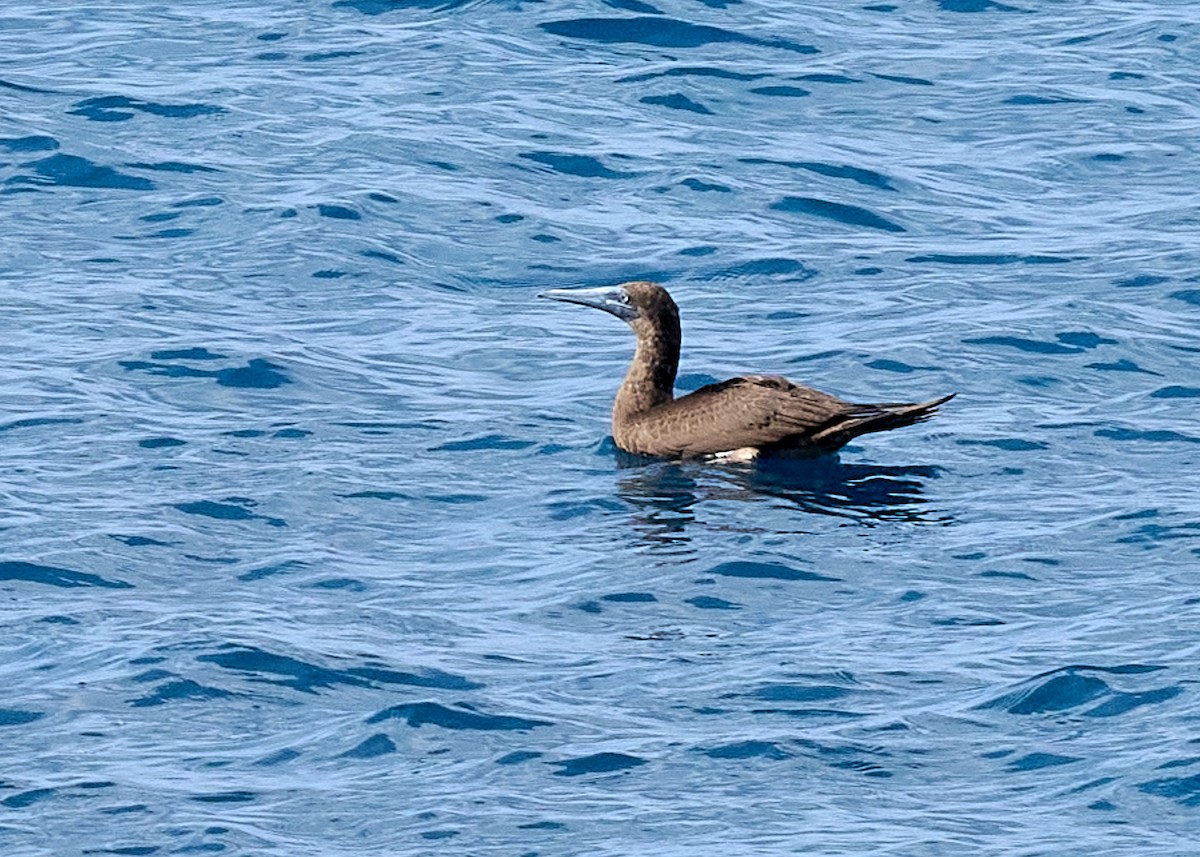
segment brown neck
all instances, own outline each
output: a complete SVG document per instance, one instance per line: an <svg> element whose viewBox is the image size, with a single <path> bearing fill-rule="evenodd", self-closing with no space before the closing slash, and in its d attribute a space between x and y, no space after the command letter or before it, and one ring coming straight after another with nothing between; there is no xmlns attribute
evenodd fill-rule
<svg viewBox="0 0 1200 857"><path fill-rule="evenodd" d="M636 324L637 344L631 365L615 399L613 411L614 422L621 423L663 403L672 401L680 347L680 332L677 318L659 319L653 324L641 320Z"/></svg>

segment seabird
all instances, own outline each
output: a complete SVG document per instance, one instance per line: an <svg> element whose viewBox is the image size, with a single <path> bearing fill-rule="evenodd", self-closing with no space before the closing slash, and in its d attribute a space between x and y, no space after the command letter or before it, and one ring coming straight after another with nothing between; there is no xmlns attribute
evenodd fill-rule
<svg viewBox="0 0 1200 857"><path fill-rule="evenodd" d="M852 403L778 376L746 375L707 385L677 399L673 394L681 343L678 308L667 291L655 282L637 281L610 287L591 289L551 289L537 296L601 309L627 322L636 334L636 347L632 362L613 404L611 433L618 448L637 455L673 458L722 458L749 462L761 455L784 454L814 456L834 452L859 435L901 427L927 419L954 394L920 403Z"/></svg>

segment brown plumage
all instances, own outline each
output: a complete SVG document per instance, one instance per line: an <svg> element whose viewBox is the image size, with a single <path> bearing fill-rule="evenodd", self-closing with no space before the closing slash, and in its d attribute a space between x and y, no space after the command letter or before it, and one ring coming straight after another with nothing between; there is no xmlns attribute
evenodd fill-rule
<svg viewBox="0 0 1200 857"><path fill-rule="evenodd" d="M655 283L640 281L602 289L550 290L538 296L602 309L626 321L636 333L636 352L613 405L612 432L617 447L633 454L677 458L716 456L747 460L762 454L786 453L816 455L833 452L861 434L903 427L926 419L955 394L921 403L854 404L776 376L747 375L711 384L679 398L673 397L681 340L678 310L668 291Z"/></svg>

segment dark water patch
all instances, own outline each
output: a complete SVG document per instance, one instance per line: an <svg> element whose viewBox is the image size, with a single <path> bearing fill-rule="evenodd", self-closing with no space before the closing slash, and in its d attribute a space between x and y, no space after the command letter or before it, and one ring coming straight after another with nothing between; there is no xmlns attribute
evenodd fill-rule
<svg viewBox="0 0 1200 857"><path fill-rule="evenodd" d="M1046 449L1050 445L1044 442L1034 441L1018 438L1003 438L999 439L982 440L970 439L959 439L954 442L962 446L988 446L1009 451L1029 451Z"/></svg>
<svg viewBox="0 0 1200 857"><path fill-rule="evenodd" d="M163 684L150 694L130 701L131 706L137 708L152 707L182 700L205 701L235 697L233 693L219 688L202 685L192 680L180 678Z"/></svg>
<svg viewBox="0 0 1200 857"><path fill-rule="evenodd" d="M1200 806L1200 773L1186 777L1170 777L1153 780L1138 784L1137 788L1145 794L1172 799L1184 806L1193 808Z"/></svg>
<svg viewBox="0 0 1200 857"><path fill-rule="evenodd" d="M945 627L949 628L964 627L970 628L1002 626L1008 623L999 619L988 617L972 617L955 616L931 620L930 625L934 627Z"/></svg>
<svg viewBox="0 0 1200 857"><path fill-rule="evenodd" d="M218 804L223 803L244 803L251 802L257 799L258 795L254 792L246 790L234 790L228 791L204 794L191 794L190 799L197 802Z"/></svg>
<svg viewBox="0 0 1200 857"><path fill-rule="evenodd" d="M959 13L979 13L991 10L1007 12L1013 12L1022 11L1014 7L1008 6L992 0L937 0L939 6L942 10Z"/></svg>
<svg viewBox="0 0 1200 857"><path fill-rule="evenodd" d="M1195 398L1200 397L1200 388L1196 387L1188 387L1176 385L1172 385L1157 389L1149 394L1151 398L1164 398L1168 399L1185 398Z"/></svg>
<svg viewBox="0 0 1200 857"><path fill-rule="evenodd" d="M848 689L830 685L772 684L758 688L747 694L733 694L723 695L722 698L738 696L748 696L759 700L773 702L806 702L825 701L842 698L852 693Z"/></svg>
<svg viewBox="0 0 1200 857"><path fill-rule="evenodd" d="M151 352L151 358L155 360L183 360L200 361L226 359L226 355L209 351L206 347L192 347L184 349L178 349L158 350Z"/></svg>
<svg viewBox="0 0 1200 857"><path fill-rule="evenodd" d="M54 788L40 788L29 790L12 795L2 800L0 804L11 809L23 809L57 795L58 790Z"/></svg>
<svg viewBox="0 0 1200 857"><path fill-rule="evenodd" d="M200 369L184 365L138 361L119 361L119 365L129 371L143 371L153 375L172 378L210 378L215 380L218 385L246 389L274 389L292 382L290 378L283 372L283 368L263 358L253 358L244 366L214 370Z"/></svg>
<svg viewBox="0 0 1200 857"><path fill-rule="evenodd" d="M1163 669L1153 665L1131 664L1108 668L1089 666L1071 666L1040 675L1024 683L1014 690L975 707L979 709L999 709L1015 715L1031 715L1063 712L1098 703L1081 712L1082 716L1097 718L1116 717L1143 706L1165 702L1178 696L1182 690L1176 684L1144 691L1122 691L1114 688L1098 674L1117 676L1144 675Z"/></svg>
<svg viewBox="0 0 1200 857"><path fill-rule="evenodd" d="M176 161L165 161L161 162L136 162L124 164L130 168L183 174L204 173L218 173L219 169L202 165ZM187 203L176 203L178 207Z"/></svg>
<svg viewBox="0 0 1200 857"><path fill-rule="evenodd" d="M311 274L312 278L317 279L335 280L347 276L347 272L333 269L322 269Z"/></svg>
<svg viewBox="0 0 1200 857"><path fill-rule="evenodd" d="M652 593L642 592L622 592L608 594L601 596L599 600L614 603L657 603L657 599Z"/></svg>
<svg viewBox="0 0 1200 857"><path fill-rule="evenodd" d="M179 212L163 212L152 214L144 215L138 218L141 221L151 223L165 222L176 219L181 216Z"/></svg>
<svg viewBox="0 0 1200 857"><path fill-rule="evenodd" d="M55 138L41 135L31 135L26 137L8 138L0 138L0 149L10 152L28 152L51 151L57 150L60 145Z"/></svg>
<svg viewBox="0 0 1200 857"><path fill-rule="evenodd" d="M805 81L840 85L861 83L861 81L844 75L825 73L809 73L795 76L790 78L792 80Z"/></svg>
<svg viewBox="0 0 1200 857"><path fill-rule="evenodd" d="M1079 347L1012 336L990 336L963 340L964 344L1007 347L1014 348L1023 352L1050 355L1075 354L1082 353L1085 349Z"/></svg>
<svg viewBox="0 0 1200 857"><path fill-rule="evenodd" d="M604 0L605 5L618 9L649 15L663 15L662 11L652 5L641 0Z"/></svg>
<svg viewBox="0 0 1200 857"><path fill-rule="evenodd" d="M360 220L363 216L356 210L349 207L336 204L331 204L323 203L317 205L318 214L323 217L345 220Z"/></svg>
<svg viewBox="0 0 1200 857"><path fill-rule="evenodd" d="M0 581L6 580L23 581L66 588L91 587L114 589L133 589L133 584L118 580L110 580L94 574L58 567L43 565L22 561L0 561Z"/></svg>
<svg viewBox="0 0 1200 857"><path fill-rule="evenodd" d="M273 527L286 527L287 523L283 519L274 518L253 512L247 507L256 505L255 501L230 497L221 502L207 500L195 501L171 504L182 513L227 521L242 521L261 520Z"/></svg>
<svg viewBox="0 0 1200 857"><path fill-rule="evenodd" d="M419 834L422 839L433 841L437 841L449 839L454 837L460 835L460 831L454 830L436 830L434 831L426 831Z"/></svg>
<svg viewBox="0 0 1200 857"><path fill-rule="evenodd" d="M1185 758L1168 761L1158 766L1159 770L1172 769L1182 767L1190 767L1200 763L1200 757L1194 756Z"/></svg>
<svg viewBox="0 0 1200 857"><path fill-rule="evenodd" d="M0 88L9 89L14 91L23 92L34 94L54 94L54 90L43 89L2 79L0 79Z"/></svg>
<svg viewBox="0 0 1200 857"><path fill-rule="evenodd" d="M1113 520L1142 520L1160 517L1160 511L1155 508L1146 508L1138 511L1115 516Z"/></svg>
<svg viewBox="0 0 1200 857"><path fill-rule="evenodd" d="M21 429L55 425L76 424L80 424L84 422L82 419L76 418L41 417L37 418L28 418L20 419L6 423L0 423L0 433L8 431Z"/></svg>
<svg viewBox="0 0 1200 857"><path fill-rule="evenodd" d="M149 813L150 811L147 805L143 804L132 804L114 807L102 808L97 811L103 814L113 816L134 813Z"/></svg>
<svg viewBox="0 0 1200 857"><path fill-rule="evenodd" d="M789 213L803 214L836 221L851 226L861 226L891 232L906 232L905 228L862 207L809 197L785 197L779 201L770 205L772 209Z"/></svg>
<svg viewBox="0 0 1200 857"><path fill-rule="evenodd" d="M351 8L363 14L374 16L394 11L412 9L443 11L449 11L467 5L475 0L337 0L332 4L332 8Z"/></svg>
<svg viewBox="0 0 1200 857"><path fill-rule="evenodd" d="M1071 764L1081 761L1078 757L1072 757L1040 752L1034 752L1021 757L1010 763L1006 769L1010 772L1025 772Z"/></svg>
<svg viewBox="0 0 1200 857"><path fill-rule="evenodd" d="M345 672L350 675L359 677L378 684L395 684L449 690L472 690L484 687L482 683L476 682L460 676L432 668L424 668L416 672L373 666L347 668Z"/></svg>
<svg viewBox="0 0 1200 857"><path fill-rule="evenodd" d="M68 114L85 116L88 120L105 122L126 121L133 118L136 112L146 113L162 117L187 119L202 116L226 113L225 108L206 104L165 104L121 96L104 96L85 99L75 104Z"/></svg>
<svg viewBox="0 0 1200 857"><path fill-rule="evenodd" d="M80 621L72 617L61 615L50 615L39 618L37 622L45 624L67 626L75 626L81 624Z"/></svg>
<svg viewBox="0 0 1200 857"><path fill-rule="evenodd" d="M86 855L91 854L104 854L121 855L121 857L143 857L143 855L149 855L154 854L161 850L159 846L126 846L113 848L84 850L82 853ZM188 849L179 849L182 851Z"/></svg>
<svg viewBox="0 0 1200 857"><path fill-rule="evenodd" d="M331 591L364 592L370 588L363 582L353 578L329 578L313 582L309 584L310 588Z"/></svg>
<svg viewBox="0 0 1200 857"><path fill-rule="evenodd" d="M392 706L369 717L366 722L372 724L394 719L402 720L412 727L417 728L429 724L452 730L522 731L553 725L550 721L538 720L506 715L491 715L482 713L461 703L452 708L435 702L416 702Z"/></svg>
<svg viewBox="0 0 1200 857"><path fill-rule="evenodd" d="M158 437L144 439L138 442L138 447L146 449L156 449L177 447L185 445L188 443L180 438L166 437Z"/></svg>
<svg viewBox="0 0 1200 857"><path fill-rule="evenodd" d="M285 428L275 431L271 436L272 438L283 439L303 439L312 436L313 431L295 428Z"/></svg>
<svg viewBox="0 0 1200 857"><path fill-rule="evenodd" d="M818 272L795 259L776 257L769 257L741 262L706 274L707 279L730 278L787 277L792 283L812 279ZM716 382L716 377L708 376L712 379L706 383Z"/></svg>
<svg viewBox="0 0 1200 857"><path fill-rule="evenodd" d="M284 748L252 762L252 765L259 767L273 767L284 764L294 760L303 754L291 748Z"/></svg>
<svg viewBox="0 0 1200 857"><path fill-rule="evenodd" d="M35 721L44 717L44 712L28 711L16 709L0 709L0 727L24 725Z"/></svg>
<svg viewBox="0 0 1200 857"><path fill-rule="evenodd" d="M865 364L868 368L900 374L909 374L918 371L938 371L940 367L932 366L914 366L901 361L886 359L878 359Z"/></svg>
<svg viewBox="0 0 1200 857"><path fill-rule="evenodd" d="M168 239L181 238L193 234L195 230L188 228L172 228L160 230L148 234L144 237L162 239Z"/></svg>
<svg viewBox="0 0 1200 857"><path fill-rule="evenodd" d="M382 490L366 490L347 494L338 494L337 496L349 499L376 499L388 501L400 499L403 500L411 500L415 499L413 495L405 492Z"/></svg>
<svg viewBox="0 0 1200 857"><path fill-rule="evenodd" d="M243 582L252 582L288 573L294 570L306 568L308 564L298 560L288 560L283 562L271 564L252 569L239 575L237 579Z"/></svg>
<svg viewBox="0 0 1200 857"><path fill-rule="evenodd" d="M1200 306L1200 289L1190 289L1173 292L1169 296L1170 298L1182 301L1196 306Z"/></svg>
<svg viewBox="0 0 1200 857"><path fill-rule="evenodd" d="M1155 443L1169 443L1173 442L1200 443L1200 438L1194 437L1170 430L1138 430L1123 428L1104 428L1095 430L1094 435L1120 441L1143 441Z"/></svg>
<svg viewBox="0 0 1200 857"><path fill-rule="evenodd" d="M586 601L576 605L576 609L589 614L599 614L603 612L603 607L596 601Z"/></svg>
<svg viewBox="0 0 1200 857"><path fill-rule="evenodd" d="M1116 543L1135 544L1147 544L1156 545L1172 540L1183 539L1200 538L1200 522L1187 522L1179 525L1167 525L1155 523L1149 523L1141 525L1131 534L1117 539Z"/></svg>
<svg viewBox="0 0 1200 857"><path fill-rule="evenodd" d="M132 681L139 683L158 681L169 678L174 678L175 674L165 669L159 668L154 668L141 673L133 677Z"/></svg>
<svg viewBox="0 0 1200 857"><path fill-rule="evenodd" d="M638 100L642 103L660 106L671 109L687 111L704 115L712 115L712 111L702 104L692 100L681 93L669 93L671 94L644 96Z"/></svg>
<svg viewBox="0 0 1200 857"><path fill-rule="evenodd" d="M1075 258L1041 254L1032 255L1012 254L924 254L908 257L905 261L912 263L929 263L963 265L999 265L1022 264L1065 264L1078 260Z"/></svg>
<svg viewBox="0 0 1200 857"><path fill-rule="evenodd" d="M1142 288L1162 284L1170 281L1171 277L1167 276L1143 274L1114 280L1114 285L1120 288Z"/></svg>
<svg viewBox="0 0 1200 857"><path fill-rule="evenodd" d="M783 749L776 743L758 740L747 740L700 750L704 755L714 759L731 760L740 760L756 758L763 758L777 761L792 758L793 754Z"/></svg>
<svg viewBox="0 0 1200 857"><path fill-rule="evenodd" d="M980 578L995 578L1034 581L1037 578L1025 573L1012 571L992 570L988 570L980 573Z"/></svg>
<svg viewBox="0 0 1200 857"><path fill-rule="evenodd" d="M454 452L487 450L491 451L525 449L536 445L535 441L518 440L497 434L490 434L485 436L449 442L433 447L430 451L445 451Z"/></svg>
<svg viewBox="0 0 1200 857"><path fill-rule="evenodd" d="M392 253L373 249L362 250L360 254L363 258L376 259L396 264L405 264L404 260Z"/></svg>
<svg viewBox="0 0 1200 857"><path fill-rule="evenodd" d="M751 81L769 77L768 73L750 73L736 72L714 67L673 67L663 71L639 74L618 79L617 83L640 82L665 77L682 77L686 76L707 77L740 81Z"/></svg>
<svg viewBox="0 0 1200 857"><path fill-rule="evenodd" d="M557 776L571 777L592 774L610 773L628 770L647 764L646 760L639 757L622 753L610 752L602 752L586 756L553 763L558 766L560 770L553 772Z"/></svg>
<svg viewBox="0 0 1200 857"><path fill-rule="evenodd" d="M364 740L353 748L341 754L340 758L350 758L367 759L397 753L397 746L387 734L379 733Z"/></svg>
<svg viewBox="0 0 1200 857"><path fill-rule="evenodd" d="M1033 94L1020 94L1004 99L1003 103L1018 106L1031 106L1054 105L1072 103L1088 103L1086 99L1082 99L1063 96L1045 96Z"/></svg>
<svg viewBox="0 0 1200 857"><path fill-rule="evenodd" d="M851 180L861 185L891 191L896 190L887 177L875 171L850 165L808 161L798 161L778 160L754 157L755 158L739 158L739 162L754 165L774 165L804 170L828 177Z"/></svg>
<svg viewBox="0 0 1200 857"><path fill-rule="evenodd" d="M467 493L438 493L426 495L424 499L431 502L448 504L449 505L462 505L485 502L488 498L488 495Z"/></svg>
<svg viewBox="0 0 1200 857"><path fill-rule="evenodd" d="M1085 712L1085 716L1094 717L1112 717L1119 716L1142 706L1162 703L1179 696L1182 692L1182 688L1178 686L1167 686L1148 691L1137 693L1118 693L1111 699Z"/></svg>
<svg viewBox="0 0 1200 857"><path fill-rule="evenodd" d="M515 765L540 758L545 754L535 751L514 751L496 759L495 763L499 765L508 766Z"/></svg>
<svg viewBox="0 0 1200 857"><path fill-rule="evenodd" d="M301 57L301 61L310 63L317 62L321 62L333 59L349 58L362 55L365 52L354 50L332 50L330 51L318 52L306 54Z"/></svg>
<svg viewBox="0 0 1200 857"><path fill-rule="evenodd" d="M713 610L736 610L741 609L741 605L718 597L710 596L696 596L685 601L698 609Z"/></svg>
<svg viewBox="0 0 1200 857"><path fill-rule="evenodd" d="M692 190L699 192L710 192L729 193L733 191L728 186L712 183L707 183L695 178L687 178L680 182L680 184Z"/></svg>
<svg viewBox="0 0 1200 857"><path fill-rule="evenodd" d="M771 85L767 86L755 87L748 90L753 94L768 97L801 98L811 95L810 91L801 87L789 85Z"/></svg>
<svg viewBox="0 0 1200 857"><path fill-rule="evenodd" d="M286 52L280 51L267 51L254 55L254 59L261 61L271 62L272 61L282 61L288 59L290 55Z"/></svg>
<svg viewBox="0 0 1200 857"><path fill-rule="evenodd" d="M1161 373L1156 372L1142 368L1132 361L1125 358L1121 358L1116 361L1110 362L1087 363L1084 367L1101 371L1130 372L1146 374L1161 377Z"/></svg>
<svg viewBox="0 0 1200 857"><path fill-rule="evenodd" d="M230 644L225 646L218 652L197 656L196 661L214 664L224 669L244 674L252 681L284 686L307 693L315 693L319 690L342 685L361 687L371 687L371 682L346 672L330 669L287 656L273 653L251 646L237 646Z"/></svg>
<svg viewBox="0 0 1200 857"><path fill-rule="evenodd" d="M154 182L145 178L122 173L110 166L100 165L82 157L59 153L22 165L33 169L37 176L15 176L7 181L11 183L22 183L107 189L138 190L153 190L156 186Z"/></svg>
<svg viewBox="0 0 1200 857"><path fill-rule="evenodd" d="M633 177L635 173L618 171L609 168L594 156L549 151L519 152L518 157L544 165L557 172L583 178L598 178L619 179Z"/></svg>
<svg viewBox="0 0 1200 857"><path fill-rule="evenodd" d="M633 43L666 48L691 48L720 43L737 43L780 49L803 54L814 54L818 52L815 47L781 39L761 39L718 27L699 25L667 17L640 16L628 18L585 18L554 21L539 24L540 28L555 36L607 43Z"/></svg>
<svg viewBox="0 0 1200 857"><path fill-rule="evenodd" d="M841 579L799 569L781 563L749 561L732 561L719 564L708 570L708 574L729 577L755 579L767 579L791 581L820 581L833 582Z"/></svg>
<svg viewBox="0 0 1200 857"><path fill-rule="evenodd" d="M497 215L494 221L504 224L518 223L525 220L525 216L520 214L512 213Z"/></svg>
<svg viewBox="0 0 1200 857"><path fill-rule="evenodd" d="M1057 341L1068 345L1088 349L1092 349L1102 345L1118 344L1117 340L1105 337L1090 331L1070 331L1056 334Z"/></svg>
<svg viewBox="0 0 1200 857"><path fill-rule="evenodd" d="M1111 692L1111 688L1104 680L1093 675L1082 673L1072 667L1033 679L1023 687L977 706L981 709L1003 709L1009 713L1019 715L1040 714L1062 711L1081 706Z"/></svg>
<svg viewBox="0 0 1200 857"><path fill-rule="evenodd" d="M871 76L881 80L907 85L931 87L935 85L932 81L925 79L909 76L884 74L880 73L871 73Z"/></svg>

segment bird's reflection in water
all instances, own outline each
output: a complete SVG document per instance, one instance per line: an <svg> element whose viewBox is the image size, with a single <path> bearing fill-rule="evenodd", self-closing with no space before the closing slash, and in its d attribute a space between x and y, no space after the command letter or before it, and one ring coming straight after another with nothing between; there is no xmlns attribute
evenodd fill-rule
<svg viewBox="0 0 1200 857"><path fill-rule="evenodd" d="M695 519L695 507L702 500L733 500L755 502L783 500L807 513L850 519L869 525L886 521L918 523L946 523L945 514L928 508L923 492L925 480L936 478L941 470L934 466L888 466L843 463L836 455L809 459L765 459L750 465L718 463L665 461L633 456L617 450L617 462L622 471L617 489L620 497L640 510L646 538L659 542L679 544L688 540L687 528Z"/></svg>

